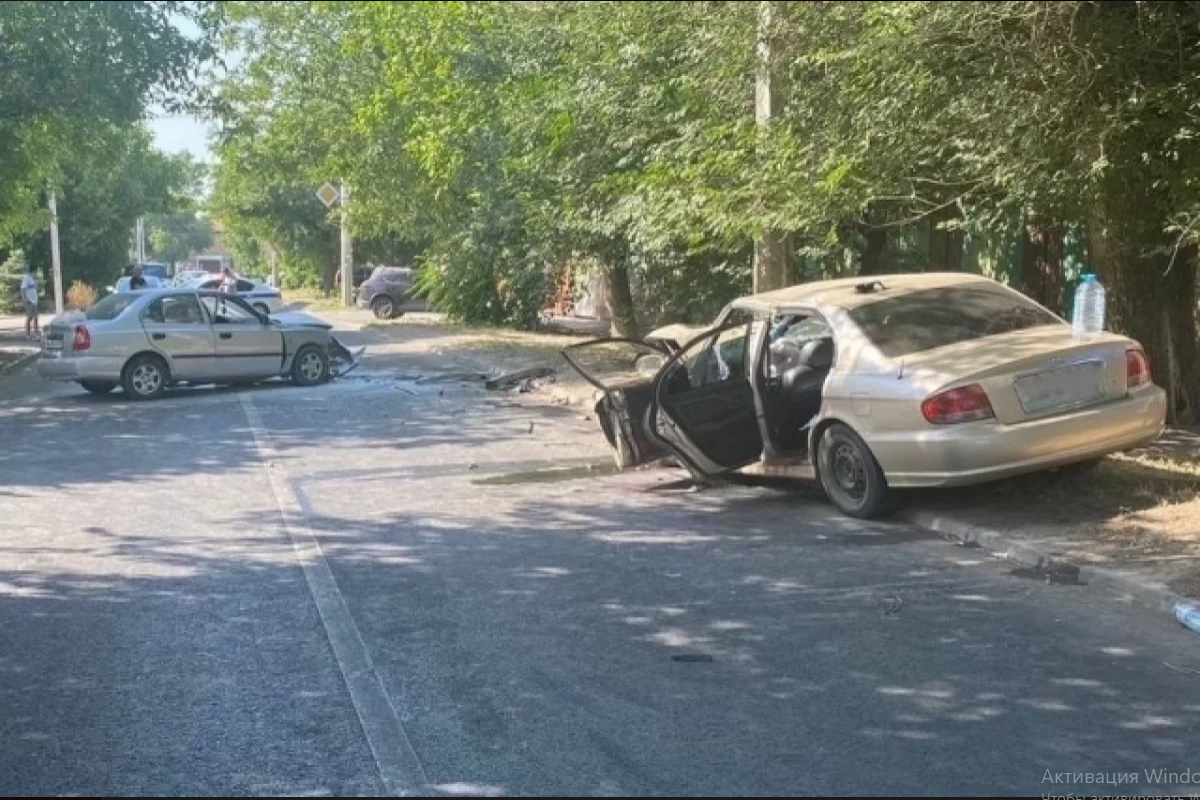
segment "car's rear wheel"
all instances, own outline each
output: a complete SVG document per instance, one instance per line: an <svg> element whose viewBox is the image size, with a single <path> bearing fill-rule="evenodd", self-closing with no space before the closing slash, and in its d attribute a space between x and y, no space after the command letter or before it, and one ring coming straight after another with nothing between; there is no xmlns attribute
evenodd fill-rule
<svg viewBox="0 0 1200 800"><path fill-rule="evenodd" d="M844 424L835 423L824 432L818 444L818 470L822 486L830 500L845 514L854 518L867 519L879 516L889 510L891 494L881 468L868 447L854 431Z"/></svg>
<svg viewBox="0 0 1200 800"><path fill-rule="evenodd" d="M141 354L130 360L123 371L122 386L126 395L135 400L149 400L158 398L164 393L169 381L169 372L166 364L161 357L149 354Z"/></svg>
<svg viewBox="0 0 1200 800"><path fill-rule="evenodd" d="M389 296L383 295L373 299L371 303L371 308L374 315L377 319L384 320L389 320L395 317L397 307L394 299Z"/></svg>
<svg viewBox="0 0 1200 800"><path fill-rule="evenodd" d="M105 381L95 381L89 380L87 381L80 381L80 386L88 392L95 395L105 395L111 393L117 386L117 382Z"/></svg>
<svg viewBox="0 0 1200 800"><path fill-rule="evenodd" d="M328 356L325 352L315 345L306 345L297 353L291 369L291 376L293 381L300 386L310 386L319 384L328 380L330 375L330 364Z"/></svg>

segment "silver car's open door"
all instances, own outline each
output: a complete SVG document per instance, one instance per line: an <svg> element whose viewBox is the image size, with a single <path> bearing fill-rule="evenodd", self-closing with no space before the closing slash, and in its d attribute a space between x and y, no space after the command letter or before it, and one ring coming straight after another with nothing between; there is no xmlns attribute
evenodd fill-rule
<svg viewBox="0 0 1200 800"><path fill-rule="evenodd" d="M734 470L761 459L763 443L752 379L757 356L767 326L764 319L737 315L727 323L692 340L674 354L655 378L647 423L650 435L676 454L697 475L713 475Z"/></svg>

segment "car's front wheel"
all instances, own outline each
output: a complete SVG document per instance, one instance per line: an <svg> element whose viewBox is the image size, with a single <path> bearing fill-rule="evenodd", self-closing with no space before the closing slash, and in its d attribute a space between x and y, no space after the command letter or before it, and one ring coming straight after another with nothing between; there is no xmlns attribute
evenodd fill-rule
<svg viewBox="0 0 1200 800"><path fill-rule="evenodd" d="M889 510L891 494L881 468L868 447L854 431L842 423L835 423L822 434L817 449L817 463L821 484L829 499L844 513L854 518L867 519L879 516Z"/></svg>
<svg viewBox="0 0 1200 800"><path fill-rule="evenodd" d="M117 382L107 381L99 381L89 380L87 381L80 381L80 386L88 392L95 395L106 395L112 392L117 386Z"/></svg>
<svg viewBox="0 0 1200 800"><path fill-rule="evenodd" d="M320 348L314 345L306 345L296 354L291 371L292 381L301 386L313 386L327 381L330 376L330 362L327 354Z"/></svg>
<svg viewBox="0 0 1200 800"><path fill-rule="evenodd" d="M131 359L124 369L122 383L123 390L128 397L135 400L149 400L158 398L164 393L169 381L169 372L166 364L160 357L149 354L142 354Z"/></svg>
<svg viewBox="0 0 1200 800"><path fill-rule="evenodd" d="M394 299L389 296L383 295L372 300L371 305L372 312L377 319L384 320L389 320L395 317L397 308Z"/></svg>

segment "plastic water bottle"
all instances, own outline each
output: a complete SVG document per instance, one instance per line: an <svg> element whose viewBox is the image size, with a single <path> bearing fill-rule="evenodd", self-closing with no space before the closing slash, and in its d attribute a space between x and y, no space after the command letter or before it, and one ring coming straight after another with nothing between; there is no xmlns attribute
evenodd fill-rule
<svg viewBox="0 0 1200 800"><path fill-rule="evenodd" d="M1101 333L1104 329L1106 305L1106 292L1093 273L1084 273L1075 293L1072 325L1076 335L1092 335Z"/></svg>
<svg viewBox="0 0 1200 800"><path fill-rule="evenodd" d="M1177 621L1194 632L1200 633L1200 604L1176 603L1174 611Z"/></svg>

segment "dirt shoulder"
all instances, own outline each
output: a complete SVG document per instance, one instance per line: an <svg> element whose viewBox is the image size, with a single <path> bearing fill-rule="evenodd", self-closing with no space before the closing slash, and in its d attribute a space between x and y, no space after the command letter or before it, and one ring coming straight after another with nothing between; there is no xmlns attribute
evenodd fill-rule
<svg viewBox="0 0 1200 800"><path fill-rule="evenodd" d="M911 507L996 532L1057 559L1116 572L1144 584L1200 600L1200 430L1173 429L1152 447L1108 458L1090 474L1040 473L984 486L937 492L922 492L910 498Z"/></svg>

